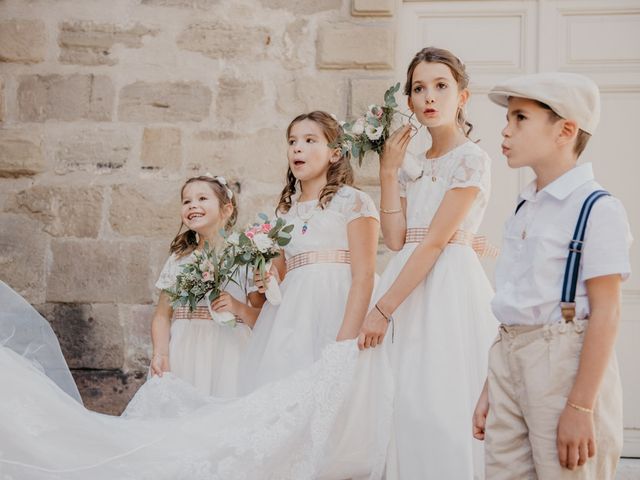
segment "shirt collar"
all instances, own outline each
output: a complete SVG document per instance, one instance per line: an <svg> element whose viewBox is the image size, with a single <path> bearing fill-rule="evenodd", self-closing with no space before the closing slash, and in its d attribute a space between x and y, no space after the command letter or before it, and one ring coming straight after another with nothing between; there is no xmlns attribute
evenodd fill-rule
<svg viewBox="0 0 640 480"><path fill-rule="evenodd" d="M552 182L539 192L536 192L536 182L535 180L528 184L522 191L520 195L521 199L529 201L535 201L537 194L544 192L560 200L562 200L566 198L579 187L594 179L593 169L591 163L586 163L577 166L571 169Z"/></svg>

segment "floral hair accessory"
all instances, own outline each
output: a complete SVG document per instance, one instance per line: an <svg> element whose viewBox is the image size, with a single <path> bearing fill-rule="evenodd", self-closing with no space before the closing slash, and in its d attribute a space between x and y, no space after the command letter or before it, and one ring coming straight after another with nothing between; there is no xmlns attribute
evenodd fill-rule
<svg viewBox="0 0 640 480"><path fill-rule="evenodd" d="M233 199L233 194L232 190L228 187L228 184L225 178L221 176L215 176L210 173L211 172L207 172L203 175L212 179L225 188L226 194L229 200Z"/></svg>

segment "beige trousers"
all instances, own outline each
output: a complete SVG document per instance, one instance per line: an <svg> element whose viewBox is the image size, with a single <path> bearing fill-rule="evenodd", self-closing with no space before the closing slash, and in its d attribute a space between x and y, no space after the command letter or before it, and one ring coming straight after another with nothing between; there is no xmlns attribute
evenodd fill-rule
<svg viewBox="0 0 640 480"><path fill-rule="evenodd" d="M572 471L560 466L556 447L557 425L576 376L587 320L578 320L574 322L540 326L501 326L498 337L490 350L489 359L488 386L490 407L486 425L485 446L486 480L526 480L530 479L551 480L602 480L613 479L622 447L622 396L617 361L614 354L607 368L594 410L596 442L596 455L588 460L586 464Z"/></svg>

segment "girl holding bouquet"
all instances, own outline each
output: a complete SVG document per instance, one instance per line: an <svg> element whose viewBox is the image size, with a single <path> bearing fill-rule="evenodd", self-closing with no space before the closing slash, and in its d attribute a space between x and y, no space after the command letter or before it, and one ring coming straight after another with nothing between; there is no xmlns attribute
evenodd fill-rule
<svg viewBox="0 0 640 480"><path fill-rule="evenodd" d="M261 305L261 295L255 291L247 293L247 279L242 276L243 269L239 269L222 293L208 307L208 298L201 299L194 308L183 306L173 308L168 291L173 289L183 266L198 259L197 254L207 246L213 248L222 244L222 238L218 233L221 228L232 228L237 217L237 209L234 195L223 177L203 176L189 178L181 189L182 209L182 225L188 229L178 234L171 244L169 257L164 266L156 285L161 291L151 326L153 353L151 364L151 374L160 376L168 371L192 384L203 394L221 397L231 397L237 394L237 375L239 362L250 336L250 331L260 311L251 305Z"/></svg>
<svg viewBox="0 0 640 480"><path fill-rule="evenodd" d="M481 445L470 436L470 419L486 373L487 353L495 333L496 322L490 308L492 288L472 247L473 238L480 224L488 202L490 187L490 157L468 137L472 127L463 114L468 97L468 77L461 61L449 51L427 47L416 54L409 66L404 91L416 119L429 130L433 143L420 159L422 174L416 176L401 168L411 136L411 127L407 125L394 132L386 142L380 162L381 202L381 223L385 244L397 253L382 276L374 296L375 304L366 317L359 339L361 348L376 347L388 336L389 323L393 323L395 339L385 342L396 382L392 438L387 463L387 478L473 479L482 477L483 467Z"/></svg>
<svg viewBox="0 0 640 480"><path fill-rule="evenodd" d="M271 381L282 378L318 359L323 348L333 342L357 337L369 304L374 284L376 252L378 235L378 214L371 197L353 187L354 175L349 159L340 149L328 146L343 133L338 123L329 113L315 111L295 118L287 128L288 152L288 170L276 213L289 224L294 224L290 242L283 248L283 254L274 259L274 265L285 279L280 286L282 298L279 306L265 303L256 324L241 369L240 384L242 392L249 392ZM276 282L275 275L268 282Z"/></svg>

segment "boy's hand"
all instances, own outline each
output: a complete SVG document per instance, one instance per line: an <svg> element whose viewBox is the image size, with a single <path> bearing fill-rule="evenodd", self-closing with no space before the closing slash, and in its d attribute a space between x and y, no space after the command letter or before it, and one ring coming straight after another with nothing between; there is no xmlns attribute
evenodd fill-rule
<svg viewBox="0 0 640 480"><path fill-rule="evenodd" d="M216 312L229 312L237 316L239 315L241 306L240 302L227 292L223 292L211 303L212 310Z"/></svg>
<svg viewBox="0 0 640 480"><path fill-rule="evenodd" d="M489 406L488 391L486 383L479 398L473 414L473 437L480 441L484 440L485 436L486 417L487 417L489 410Z"/></svg>
<svg viewBox="0 0 640 480"><path fill-rule="evenodd" d="M594 423L592 413L583 412L566 405L560 417L557 432L557 445L559 461L562 467L573 470L580 466L584 465L589 458L594 456L596 452L596 447Z"/></svg>

